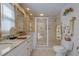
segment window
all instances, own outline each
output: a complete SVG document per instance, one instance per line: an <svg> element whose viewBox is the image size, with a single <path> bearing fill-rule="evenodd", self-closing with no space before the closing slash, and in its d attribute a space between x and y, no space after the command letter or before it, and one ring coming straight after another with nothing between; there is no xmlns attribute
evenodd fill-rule
<svg viewBox="0 0 79 59"><path fill-rule="evenodd" d="M1 19L1 29L2 35L8 34L7 35L10 33L10 29L13 27L15 27L15 21L14 8L11 4L5 3L6 4L1 4L1 16L2 14Z"/></svg>

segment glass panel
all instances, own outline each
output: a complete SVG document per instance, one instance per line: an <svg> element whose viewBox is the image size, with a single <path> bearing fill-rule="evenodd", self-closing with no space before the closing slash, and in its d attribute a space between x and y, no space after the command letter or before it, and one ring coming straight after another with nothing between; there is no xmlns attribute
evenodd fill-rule
<svg viewBox="0 0 79 59"><path fill-rule="evenodd" d="M40 45L47 45L47 19L45 18L40 18L38 19L37 20L37 31L38 35L37 44Z"/></svg>

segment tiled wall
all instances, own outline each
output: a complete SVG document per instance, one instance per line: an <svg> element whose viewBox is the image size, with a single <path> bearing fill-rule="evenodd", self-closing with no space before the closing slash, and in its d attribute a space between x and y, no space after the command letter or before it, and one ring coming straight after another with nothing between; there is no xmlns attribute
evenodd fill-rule
<svg viewBox="0 0 79 59"><path fill-rule="evenodd" d="M42 45L47 45L47 19L48 21L47 17L37 17L36 21L37 25L36 23L37 27L36 26L37 30L38 36L37 42L38 46L40 45L44 46Z"/></svg>
<svg viewBox="0 0 79 59"><path fill-rule="evenodd" d="M56 38L56 23L55 18L49 18L48 23L48 37L49 41L48 39L49 43L48 45L50 46L53 46L54 42L55 44Z"/></svg>

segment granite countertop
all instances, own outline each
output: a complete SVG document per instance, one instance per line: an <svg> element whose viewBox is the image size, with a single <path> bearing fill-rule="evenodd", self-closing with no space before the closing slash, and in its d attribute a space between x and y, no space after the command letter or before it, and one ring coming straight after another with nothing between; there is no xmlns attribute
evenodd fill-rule
<svg viewBox="0 0 79 59"><path fill-rule="evenodd" d="M27 39L15 39L13 40L7 39L0 41L0 56L6 55L8 53L15 48L18 47L18 46L26 41L28 41L30 39L31 35L29 35L28 34Z"/></svg>

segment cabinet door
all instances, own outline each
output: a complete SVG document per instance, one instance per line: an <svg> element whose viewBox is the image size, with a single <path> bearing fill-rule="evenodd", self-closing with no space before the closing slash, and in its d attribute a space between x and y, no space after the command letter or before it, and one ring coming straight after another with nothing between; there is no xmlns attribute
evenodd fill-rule
<svg viewBox="0 0 79 59"><path fill-rule="evenodd" d="M31 48L30 41L28 41L27 48L27 55L29 56L31 53Z"/></svg>
<svg viewBox="0 0 79 59"><path fill-rule="evenodd" d="M33 43L32 45L32 40L28 40L30 41L27 41L27 55L30 56L32 51L32 47Z"/></svg>
<svg viewBox="0 0 79 59"><path fill-rule="evenodd" d="M23 43L11 51L7 54L5 55L8 56L27 56L27 42L25 42Z"/></svg>
<svg viewBox="0 0 79 59"><path fill-rule="evenodd" d="M30 49L28 44L27 49L27 56L30 56Z"/></svg>

